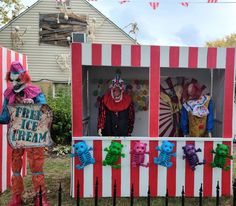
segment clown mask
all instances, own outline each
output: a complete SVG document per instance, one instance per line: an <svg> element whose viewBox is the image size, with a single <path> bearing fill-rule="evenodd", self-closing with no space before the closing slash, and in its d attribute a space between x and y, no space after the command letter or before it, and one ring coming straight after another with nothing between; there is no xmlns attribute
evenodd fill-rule
<svg viewBox="0 0 236 206"><path fill-rule="evenodd" d="M22 80L18 77L20 77L20 74L18 74L10 73L10 80L13 86L13 89L15 93L18 93L24 89L26 85L26 84L20 81Z"/></svg>
<svg viewBox="0 0 236 206"><path fill-rule="evenodd" d="M112 84L110 85L111 95L114 100L114 101L118 103L118 102L122 101L123 95L123 93L125 89L125 85L123 80L121 79L119 75L115 75L117 76L112 80Z"/></svg>
<svg viewBox="0 0 236 206"><path fill-rule="evenodd" d="M7 81L10 81L13 87L13 91L16 93L18 93L22 91L26 86L27 83L30 82L30 78L28 74L20 62L16 61L13 61L11 64L10 70L7 75Z"/></svg>

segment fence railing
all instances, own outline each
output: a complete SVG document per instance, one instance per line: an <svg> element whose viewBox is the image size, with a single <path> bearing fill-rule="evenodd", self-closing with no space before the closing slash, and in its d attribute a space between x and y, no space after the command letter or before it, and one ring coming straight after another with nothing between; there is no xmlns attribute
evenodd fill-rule
<svg viewBox="0 0 236 206"><path fill-rule="evenodd" d="M99 199L98 194L99 190L98 192L99 185L98 178L96 178L95 186L94 191L95 191L94 202L94 206L99 206L98 201ZM116 179L113 186L112 202L112 206L116 206L117 190L117 188ZM216 200L216 206L220 206L220 192L219 181L217 181L215 202ZM76 206L80 206L80 199L81 201L80 192L80 184L78 181L77 187ZM199 196L198 198L199 206L203 206L203 192L202 183L201 186L199 190ZM58 206L62 206L62 190L61 183L60 183L58 191ZM134 206L134 187L132 183L130 194L130 206ZM233 206L236 206L236 179L234 179L233 188ZM181 206L185 206L185 200L187 199L185 196L185 190L184 186L182 186L181 199ZM148 186L147 195L147 206L151 206L151 195L150 186ZM169 206L169 200L168 189L166 190L165 201L165 206ZM38 194L38 195L40 202L40 206L42 206L42 191L40 186L40 190Z"/></svg>

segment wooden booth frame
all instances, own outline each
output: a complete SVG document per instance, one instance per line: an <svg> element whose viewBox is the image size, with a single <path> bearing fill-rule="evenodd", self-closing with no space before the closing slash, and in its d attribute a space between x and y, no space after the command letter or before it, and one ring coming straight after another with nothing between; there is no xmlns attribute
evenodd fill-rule
<svg viewBox="0 0 236 206"><path fill-rule="evenodd" d="M125 146L125 152L127 155L137 139L148 143L149 152L158 155L154 148L164 140L168 140L174 142L176 146L175 151L177 154L182 152L182 147L187 143L193 143L203 151L200 157L211 163L213 156L210 152L219 143L223 143L232 147L233 127L233 115L234 85L236 62L235 48L214 48L192 47L158 46L103 44L85 44L73 43L71 47L72 51L72 137L73 144L80 140L84 140L94 148L93 155L96 160L96 164L87 166L84 170L79 170L75 169L75 165L79 163L77 159L72 159L71 180L71 194L74 198L76 194L77 183L80 182L80 193L81 197L94 197L94 185L97 177L99 182L98 189L98 193L99 197L112 197L112 187L116 180L117 186L117 196L125 197L130 195L131 184L134 184L134 195L137 197L142 196L146 196L149 185L150 187L151 196L164 196L168 187L169 196L181 196L182 185L185 186L185 195L191 197L198 196L201 183L203 184L203 195L206 197L216 196L215 189L218 180L219 181L221 190L219 195L228 196L232 194L232 164L228 159L226 164L231 164L231 171L224 171L218 168L212 169L209 164L193 172L182 159L173 159L173 167L168 169L155 165L151 160L149 168L132 168L130 165L130 157L120 159L122 165L121 169L117 170L102 166L102 161L105 156L103 149L109 145L110 141L114 139L122 142ZM82 86L82 66L90 66L129 67L142 67L149 68L149 87L150 91L149 102L149 137L99 137L83 136L83 125L82 118L83 110L82 101L83 97ZM158 137L159 131L159 122L160 84L160 68L165 68L208 69L212 70L217 69L221 69L225 70L225 76L223 118L223 125L222 138L184 138ZM150 155L149 159L154 157Z"/></svg>

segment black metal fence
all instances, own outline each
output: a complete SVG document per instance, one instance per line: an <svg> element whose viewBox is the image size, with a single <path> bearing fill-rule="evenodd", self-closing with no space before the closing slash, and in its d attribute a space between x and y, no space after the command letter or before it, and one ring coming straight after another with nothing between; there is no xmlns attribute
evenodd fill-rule
<svg viewBox="0 0 236 206"><path fill-rule="evenodd" d="M96 178L95 188L94 189L95 193L94 202L94 206L98 206L98 199L99 201L98 192L98 184L99 186L98 178ZM112 202L112 206L116 206L117 189L117 185L115 180L113 187ZM217 182L216 191L216 196L215 200L216 202L216 206L220 206L220 192L219 181ZM81 201L80 194L80 184L78 181L77 187L76 206L80 206L80 199ZM201 186L199 190L199 196L198 198L199 206L203 206L203 192L202 183ZM60 183L58 191L58 206L62 206L62 190L61 183ZM130 206L134 206L134 187L132 183L130 194ZM235 178L233 185L233 206L236 206L236 180ZM184 186L182 186L181 199L181 206L185 206L185 200L187 199L185 196L185 190ZM151 206L151 194L150 187L149 185L147 192L147 198L146 196L147 202L147 206ZM165 199L165 206L168 206L169 202L168 190L167 188ZM39 191L38 196L40 200L40 206L42 206L42 195L41 186Z"/></svg>

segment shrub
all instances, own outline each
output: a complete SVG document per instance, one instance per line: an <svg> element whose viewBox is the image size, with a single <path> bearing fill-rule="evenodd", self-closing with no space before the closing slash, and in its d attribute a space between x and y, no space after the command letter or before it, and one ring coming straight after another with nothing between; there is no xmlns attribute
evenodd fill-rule
<svg viewBox="0 0 236 206"><path fill-rule="evenodd" d="M51 135L54 142L54 143L59 144L65 145L71 143L71 137L72 133L71 131L72 127L71 120L71 87L69 86L67 87L62 87L58 90L57 97L55 98L54 99L50 93L47 98L48 102L48 104L51 108L53 112L53 121L51 129Z"/></svg>

